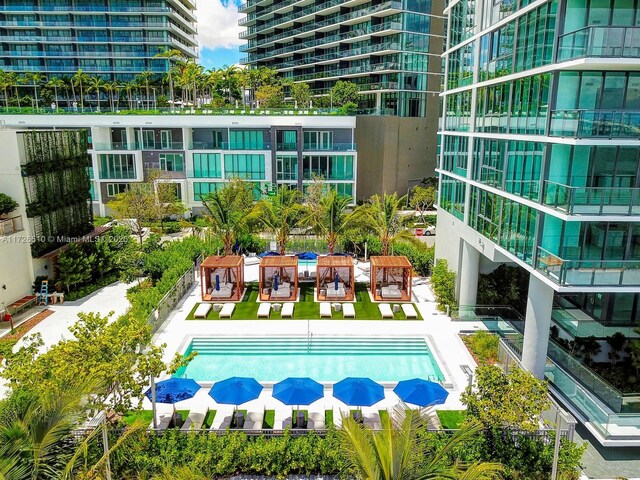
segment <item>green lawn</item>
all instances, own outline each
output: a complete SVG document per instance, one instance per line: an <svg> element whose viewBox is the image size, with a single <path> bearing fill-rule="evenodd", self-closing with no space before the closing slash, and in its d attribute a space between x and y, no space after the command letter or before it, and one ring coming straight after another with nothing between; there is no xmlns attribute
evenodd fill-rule
<svg viewBox="0 0 640 480"><path fill-rule="evenodd" d="M334 423L333 410L325 410L325 425L328 427L334 425Z"/></svg>
<svg viewBox="0 0 640 480"><path fill-rule="evenodd" d="M265 414L264 416L262 428L265 429L272 429L274 428L275 416L275 410L265 410Z"/></svg>
<svg viewBox="0 0 640 480"><path fill-rule="evenodd" d="M459 429L466 418L466 410L437 410L436 412L438 416L443 429Z"/></svg>
<svg viewBox="0 0 640 480"><path fill-rule="evenodd" d="M293 320L311 320L320 319L319 303L314 302L314 285L300 285L300 301L295 303ZM258 299L258 285L253 282L247 285L247 290L241 302L237 302L232 318L234 320L256 320L259 306ZM357 320L382 320L377 304L371 301L369 294L365 285L356 283L356 301L354 305ZM211 310L206 319L211 320L220 320L218 313ZM269 318L273 320L282 320L280 313L272 310ZM196 320L194 313L199 304L196 304L187 316L187 320ZM344 320L342 312L333 312L332 320ZM406 320L405 314L401 310L395 314L395 320ZM422 320L420 312L417 319Z"/></svg>
<svg viewBox="0 0 640 480"><path fill-rule="evenodd" d="M209 410L206 415L203 424L203 429L209 429L212 424L216 414L216 410Z"/></svg>
<svg viewBox="0 0 640 480"><path fill-rule="evenodd" d="M140 411L129 411L123 415L122 420L126 425L131 425L137 420L142 420L145 425L150 425L152 421L153 417L153 412L150 410L144 410Z"/></svg>

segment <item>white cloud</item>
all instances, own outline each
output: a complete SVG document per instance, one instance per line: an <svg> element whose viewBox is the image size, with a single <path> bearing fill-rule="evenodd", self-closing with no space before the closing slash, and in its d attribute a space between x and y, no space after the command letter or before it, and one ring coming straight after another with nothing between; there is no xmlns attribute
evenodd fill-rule
<svg viewBox="0 0 640 480"><path fill-rule="evenodd" d="M224 1L226 7L221 0L200 0L197 4L196 14L198 21L198 36L200 49L205 48L214 49L220 47L228 48L241 45L246 42L239 39L239 33L244 29L238 25L238 19L242 17L233 1Z"/></svg>

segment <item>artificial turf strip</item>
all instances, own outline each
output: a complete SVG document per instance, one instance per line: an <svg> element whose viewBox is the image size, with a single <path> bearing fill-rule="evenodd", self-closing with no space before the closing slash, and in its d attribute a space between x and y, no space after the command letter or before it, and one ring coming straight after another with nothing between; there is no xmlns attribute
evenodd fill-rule
<svg viewBox="0 0 640 480"><path fill-rule="evenodd" d="M139 411L129 411L123 415L122 420L126 425L131 425L138 420L143 421L145 425L150 425L152 421L153 417L153 412L150 410L143 410Z"/></svg>
<svg viewBox="0 0 640 480"><path fill-rule="evenodd" d="M327 427L335 425L334 424L333 410L325 410L325 424Z"/></svg>
<svg viewBox="0 0 640 480"><path fill-rule="evenodd" d="M314 285L300 285L300 301L294 304L294 314L292 318L287 317L282 318L279 312L272 309L268 320L321 320L319 303L314 301ZM260 303L258 301L258 284L252 283L247 285L247 290L242 300L236 304L231 320L258 320L257 314ZM377 303L372 302L366 286L356 284L355 291L355 303L353 303L356 315L355 320L382 320ZM211 309L205 320L220 320L219 313ZM186 320L204 320L201 318L195 318L194 314L199 304L198 302L187 316ZM343 312L336 312L332 310L332 320L344 320ZM405 313L401 310L393 315L395 320L406 320ZM418 321L423 319L418 311ZM272 302L281 304L287 302ZM339 302L327 302L331 303L341 303ZM329 320L327 317L322 320ZM349 318L346 320L354 320Z"/></svg>
<svg viewBox="0 0 640 480"><path fill-rule="evenodd" d="M208 429L210 428L212 424L216 414L216 410L209 410L206 415L203 424L203 429Z"/></svg>
<svg viewBox="0 0 640 480"><path fill-rule="evenodd" d="M436 412L438 416L443 429L447 430L448 429L457 429L461 428L462 424L466 418L466 410L437 410Z"/></svg>
<svg viewBox="0 0 640 480"><path fill-rule="evenodd" d="M265 429L274 429L275 415L275 410L265 410L265 414L264 416L262 428Z"/></svg>

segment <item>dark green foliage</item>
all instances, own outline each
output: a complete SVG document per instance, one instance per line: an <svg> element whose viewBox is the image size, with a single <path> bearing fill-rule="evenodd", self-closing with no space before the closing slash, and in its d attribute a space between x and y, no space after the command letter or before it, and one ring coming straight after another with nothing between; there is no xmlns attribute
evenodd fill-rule
<svg viewBox="0 0 640 480"><path fill-rule="evenodd" d="M431 280L431 284L438 303L438 309L442 311L446 311L447 305L451 310L458 306L455 297L455 288L456 274L448 269L448 264L446 260L442 259L438 259L432 273Z"/></svg>
<svg viewBox="0 0 640 480"><path fill-rule="evenodd" d="M47 280L50 278L46 275L42 276L43 275L40 275L35 278L32 288L33 288L33 292L36 293L40 292L42 281Z"/></svg>
<svg viewBox="0 0 640 480"><path fill-rule="evenodd" d="M78 244L71 244L68 249L59 255L56 266L58 273L55 281L66 287L67 291L70 291L71 287L76 287L91 280L91 266L95 258L94 255L87 256L82 247Z"/></svg>
<svg viewBox="0 0 640 480"><path fill-rule="evenodd" d="M259 253L267 250L268 244L267 240L261 238L257 235L253 234L243 234L238 236L238 241L241 247L242 252L246 252Z"/></svg>
<svg viewBox="0 0 640 480"><path fill-rule="evenodd" d="M519 312L524 315L526 311L526 305L528 288L529 274L523 269L519 267L512 267L503 264L489 274L480 274L478 281L477 305L507 305L511 306Z"/></svg>
<svg viewBox="0 0 640 480"><path fill-rule="evenodd" d="M120 274L112 272L89 284L84 285L65 294L65 301L74 301L85 297L100 289L120 280Z"/></svg>
<svg viewBox="0 0 640 480"><path fill-rule="evenodd" d="M169 234L181 232L181 227L180 222L176 221L167 221L162 223L162 227L165 233Z"/></svg>
<svg viewBox="0 0 640 480"><path fill-rule="evenodd" d="M435 247L430 247L423 243L413 244L397 242L393 247L393 251L395 255L406 255L413 266L414 272L415 273L422 276L428 276L431 272L433 264L435 249Z"/></svg>
<svg viewBox="0 0 640 480"><path fill-rule="evenodd" d="M0 192L0 216L11 212L18 207L18 203L14 201L11 197L5 194Z"/></svg>

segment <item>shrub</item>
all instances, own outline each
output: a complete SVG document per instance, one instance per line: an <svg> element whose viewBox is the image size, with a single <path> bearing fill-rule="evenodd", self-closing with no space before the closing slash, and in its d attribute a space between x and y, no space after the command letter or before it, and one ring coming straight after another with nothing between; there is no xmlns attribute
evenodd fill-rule
<svg viewBox="0 0 640 480"><path fill-rule="evenodd" d="M405 255L411 263L416 273L422 276L427 276L431 273L433 262L435 248L422 243L418 244L401 243L397 242L393 247L394 254L399 255Z"/></svg>
<svg viewBox="0 0 640 480"><path fill-rule="evenodd" d="M18 207L18 203L14 201L11 197L3 193L0 193L0 216L11 212Z"/></svg>
<svg viewBox="0 0 640 480"><path fill-rule="evenodd" d="M498 349L499 339L497 335L481 330L463 337L464 342L481 364L494 364L498 357Z"/></svg>
<svg viewBox="0 0 640 480"><path fill-rule="evenodd" d="M162 227L165 233L169 234L181 232L181 227L180 222L174 221L166 221L168 222L163 222Z"/></svg>
<svg viewBox="0 0 640 480"><path fill-rule="evenodd" d="M456 274L448 269L448 264L446 260L442 259L438 259L433 269L431 280L432 287L438 304L437 306L439 310L444 311L446 310L447 305L452 309L457 307L457 302L455 298L455 284Z"/></svg>

